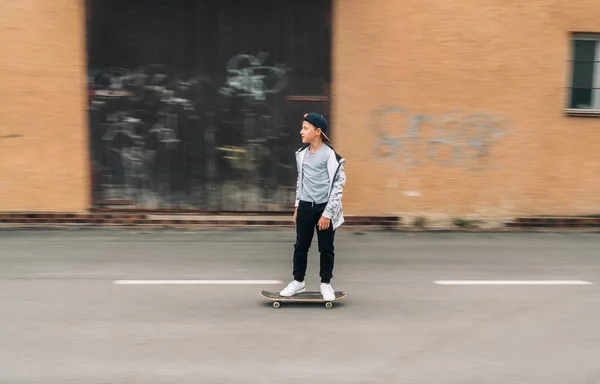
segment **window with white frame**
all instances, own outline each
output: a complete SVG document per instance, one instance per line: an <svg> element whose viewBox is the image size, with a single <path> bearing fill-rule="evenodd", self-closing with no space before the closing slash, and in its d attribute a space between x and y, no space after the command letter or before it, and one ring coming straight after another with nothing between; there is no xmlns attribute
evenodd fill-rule
<svg viewBox="0 0 600 384"><path fill-rule="evenodd" d="M579 33L573 34L572 41L571 82L569 90L569 95L568 108L573 111L589 112L591 111L600 113L600 34L584 34Z"/></svg>

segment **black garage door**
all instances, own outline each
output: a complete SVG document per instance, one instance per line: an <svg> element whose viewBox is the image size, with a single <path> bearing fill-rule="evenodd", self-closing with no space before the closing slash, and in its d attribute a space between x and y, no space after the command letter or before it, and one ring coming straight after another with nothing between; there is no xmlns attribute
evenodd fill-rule
<svg viewBox="0 0 600 384"><path fill-rule="evenodd" d="M219 211L288 211L293 204L296 175L294 150L300 146L299 134L302 114L310 110L320 112L329 117L331 30L331 1L327 0L88 0L88 53L90 140L92 157L93 201L96 206L142 209L173 209Z"/></svg>

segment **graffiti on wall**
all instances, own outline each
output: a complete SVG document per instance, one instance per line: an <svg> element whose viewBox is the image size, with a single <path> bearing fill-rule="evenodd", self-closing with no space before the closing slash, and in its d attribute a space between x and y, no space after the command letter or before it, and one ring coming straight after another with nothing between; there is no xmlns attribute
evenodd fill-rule
<svg viewBox="0 0 600 384"><path fill-rule="evenodd" d="M375 158L381 161L390 161L398 172L403 172L427 163L441 166L458 167L476 171L490 169L491 165L490 160L494 148L508 133L508 122L501 116L484 113L464 114L456 112L438 115L414 114L406 109L398 107L386 107L373 111L373 127L376 137L374 151Z"/></svg>
<svg viewBox="0 0 600 384"><path fill-rule="evenodd" d="M217 81L201 74L190 78L182 77L166 66L156 65L135 69L109 68L91 73L90 81L90 120L95 199L131 199L136 207L231 210L258 209L280 209L289 205L291 200L287 186L294 182L293 153L283 141L291 136L284 121L281 100L276 94L282 91L286 84L285 73L289 70L279 66L270 67L264 65L267 55L263 54L257 56L237 55L229 61L226 69L229 75L226 87L219 87Z"/></svg>
<svg viewBox="0 0 600 384"><path fill-rule="evenodd" d="M277 64L274 66L267 66L263 65L268 56L267 53L262 52L257 56L243 54L237 55L229 59L226 66L226 71L228 75L225 86L221 87L220 91L222 95L230 96L247 97L257 100L266 100L267 94L280 93L287 85L287 73L288 69L283 64Z"/></svg>

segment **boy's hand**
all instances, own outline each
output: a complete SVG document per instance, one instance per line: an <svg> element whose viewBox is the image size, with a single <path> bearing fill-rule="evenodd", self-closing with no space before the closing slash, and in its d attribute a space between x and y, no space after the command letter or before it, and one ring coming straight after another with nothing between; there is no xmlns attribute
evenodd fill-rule
<svg viewBox="0 0 600 384"><path fill-rule="evenodd" d="M318 226L319 230L325 230L329 228L330 224L330 219L325 217L321 216L318 222Z"/></svg>
<svg viewBox="0 0 600 384"><path fill-rule="evenodd" d="M294 224L296 223L297 215L298 207L295 207L294 213L293 216L293 220Z"/></svg>

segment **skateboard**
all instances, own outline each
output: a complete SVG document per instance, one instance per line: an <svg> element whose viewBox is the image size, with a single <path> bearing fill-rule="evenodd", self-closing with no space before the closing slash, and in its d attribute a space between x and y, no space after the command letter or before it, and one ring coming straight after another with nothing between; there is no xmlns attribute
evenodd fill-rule
<svg viewBox="0 0 600 384"><path fill-rule="evenodd" d="M325 308L331 308L333 305L333 301L337 301L340 300L346 296L345 291L336 291L335 294L336 298L332 301L325 301L323 298L321 293L316 291L306 291L302 293L297 294L293 296L289 297L280 296L278 292L273 292L261 290L260 295L264 298L268 300L273 301L273 308L279 308L282 302L318 302L325 303Z"/></svg>

